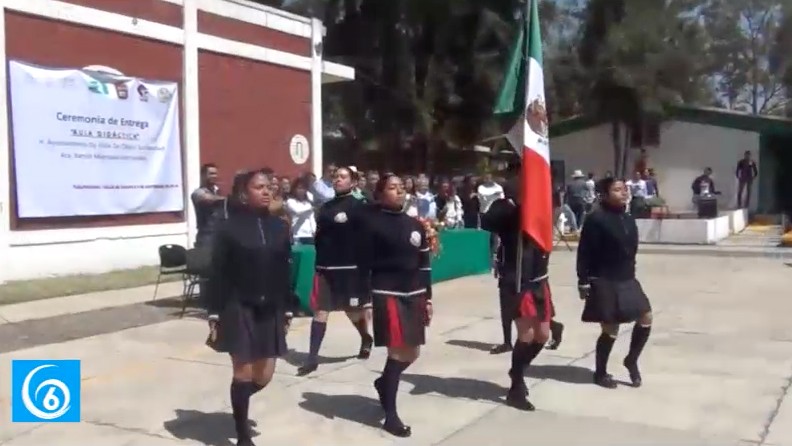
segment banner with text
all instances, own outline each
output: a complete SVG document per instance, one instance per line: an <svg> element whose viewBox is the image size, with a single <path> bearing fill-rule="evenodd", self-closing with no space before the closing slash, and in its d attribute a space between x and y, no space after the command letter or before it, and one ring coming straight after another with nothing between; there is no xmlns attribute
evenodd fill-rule
<svg viewBox="0 0 792 446"><path fill-rule="evenodd" d="M178 91L177 83L151 81L90 71L46 68L11 61L9 66L14 164L16 181L16 199L19 218L109 215L180 211L184 209Z"/></svg>

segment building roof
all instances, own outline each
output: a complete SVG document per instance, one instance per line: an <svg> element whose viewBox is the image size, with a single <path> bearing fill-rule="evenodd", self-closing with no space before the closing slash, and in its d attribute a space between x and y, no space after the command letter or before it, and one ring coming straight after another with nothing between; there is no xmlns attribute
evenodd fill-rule
<svg viewBox="0 0 792 446"><path fill-rule="evenodd" d="M673 106L667 109L665 120L670 121L688 122L767 134L792 134L792 119L780 117L763 115L755 115L731 110L708 107ZM604 119L585 116L577 116L553 123L550 128L550 137L558 137L573 133L606 123Z"/></svg>

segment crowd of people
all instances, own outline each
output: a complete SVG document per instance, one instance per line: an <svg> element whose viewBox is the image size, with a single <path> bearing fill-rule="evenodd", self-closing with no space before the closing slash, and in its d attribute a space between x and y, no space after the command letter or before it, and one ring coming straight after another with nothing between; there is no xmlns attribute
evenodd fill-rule
<svg viewBox="0 0 792 446"><path fill-rule="evenodd" d="M499 240L497 270L504 330L517 327L517 342L498 352L512 351L506 404L519 410L532 411L524 373L554 335L555 314L549 280L549 252L542 251L529 237L519 237L520 199L514 178L500 185L487 173L477 185L472 177L459 182L438 178L434 194L425 175L405 179L392 173L362 175L353 167L329 166L321 179L305 175L292 181L280 178L268 168L236 173L230 193L222 194L217 183L217 166L207 165L201 170L205 182L193 194L199 226L196 244L210 250L211 264L203 292L210 326L206 344L217 351L229 354L233 371L230 394L238 445L253 446L249 407L251 397L266 388L273 378L276 361L287 353L288 312L293 294L290 270L293 244L310 242L316 249L314 285L310 298L312 317L307 361L297 370L300 377L313 373L319 366L319 353L331 313L344 311L361 338L357 358L367 360L373 347L387 347L387 361L373 386L384 413L383 430L397 437L409 437L413 430L401 420L396 404L401 374L417 360L433 315L431 273L431 260L437 246L430 220L451 227L482 227ZM634 387L643 384L637 362L651 330L651 306L635 276L635 261L638 244L636 223L626 211L629 197L627 182L604 177L594 186L599 205L592 209L582 230L577 266L580 299L585 300L582 321L601 324L601 334L596 343L596 366L592 382L607 389L616 388L616 382L607 371L607 364L620 323L635 322L629 353L623 361Z"/></svg>

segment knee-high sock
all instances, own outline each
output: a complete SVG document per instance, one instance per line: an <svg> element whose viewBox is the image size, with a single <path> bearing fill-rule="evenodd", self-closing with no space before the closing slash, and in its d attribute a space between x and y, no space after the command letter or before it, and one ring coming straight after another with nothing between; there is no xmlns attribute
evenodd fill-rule
<svg viewBox="0 0 792 446"><path fill-rule="evenodd" d="M626 360L629 362L637 362L649 338L651 330L651 326L643 326L637 323L636 323L633 328L629 350Z"/></svg>
<svg viewBox="0 0 792 446"><path fill-rule="evenodd" d="M525 370L539 354L543 348L544 344L535 342L527 343L518 340L515 344L512 353L512 362L509 374L512 379L512 384L515 385L525 386L525 383L523 374Z"/></svg>
<svg viewBox="0 0 792 446"><path fill-rule="evenodd" d="M386 423L396 423L400 425L401 421L398 415L396 404L399 384L401 375L410 365L410 363L388 358L381 376L383 395L382 401L384 409L386 413Z"/></svg>
<svg viewBox="0 0 792 446"><path fill-rule="evenodd" d="M259 392L265 388L266 387L257 383L253 382L251 388L251 396Z"/></svg>
<svg viewBox="0 0 792 446"><path fill-rule="evenodd" d="M308 362L312 364L318 362L318 355L326 332L327 324L326 322L320 322L313 320L311 324L310 335L310 341Z"/></svg>
<svg viewBox="0 0 792 446"><path fill-rule="evenodd" d="M612 349L615 342L615 338L605 333L602 333L597 340L596 346L595 373L600 376L607 374L607 366L609 357Z"/></svg>
<svg viewBox="0 0 792 446"><path fill-rule="evenodd" d="M502 290L499 297L500 309L500 316L502 328L503 338L503 344L511 346L512 344L512 320L511 315L507 308L507 301L505 293Z"/></svg>
<svg viewBox="0 0 792 446"><path fill-rule="evenodd" d="M366 319L365 314L361 313L358 320L352 322L355 327L363 340L367 340L371 338L370 337L368 325L368 321Z"/></svg>
<svg viewBox="0 0 792 446"><path fill-rule="evenodd" d="M250 433L248 424L249 414L249 402L253 389L253 382L233 380L230 389L233 416L238 439L250 439Z"/></svg>

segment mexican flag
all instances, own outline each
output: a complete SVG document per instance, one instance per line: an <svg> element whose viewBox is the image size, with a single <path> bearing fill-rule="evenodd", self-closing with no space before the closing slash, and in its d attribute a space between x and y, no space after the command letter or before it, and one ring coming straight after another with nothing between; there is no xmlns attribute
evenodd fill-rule
<svg viewBox="0 0 792 446"><path fill-rule="evenodd" d="M542 66L542 43L539 23L538 0L527 0L528 3L524 21L511 54L506 73L494 109L495 115L513 115L517 122L506 136L522 159L520 185L521 201L521 228L544 252L550 252L553 246L552 193L548 132L549 128L545 102L544 85Z"/></svg>

